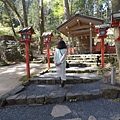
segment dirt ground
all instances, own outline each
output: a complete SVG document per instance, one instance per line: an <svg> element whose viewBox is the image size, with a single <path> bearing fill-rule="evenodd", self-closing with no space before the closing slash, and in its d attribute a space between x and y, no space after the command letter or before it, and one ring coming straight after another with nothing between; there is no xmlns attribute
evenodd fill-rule
<svg viewBox="0 0 120 120"><path fill-rule="evenodd" d="M4 95L5 94L11 90L12 89L21 84L22 83L18 80L23 76L26 75L26 63L17 63L19 64L9 65L11 66L0 67L0 96ZM38 74L39 73L43 70L47 68L47 64L45 64L39 63L41 64L30 63L30 73Z"/></svg>

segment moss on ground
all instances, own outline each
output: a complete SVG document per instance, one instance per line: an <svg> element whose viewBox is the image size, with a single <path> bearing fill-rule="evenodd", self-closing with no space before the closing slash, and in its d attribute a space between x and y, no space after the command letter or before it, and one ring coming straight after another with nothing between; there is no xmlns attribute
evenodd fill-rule
<svg viewBox="0 0 120 120"><path fill-rule="evenodd" d="M28 75L26 75L22 76L19 80L19 81L24 82L28 81L30 79L26 76ZM30 78L33 78L35 75L36 74L32 74L31 73Z"/></svg>

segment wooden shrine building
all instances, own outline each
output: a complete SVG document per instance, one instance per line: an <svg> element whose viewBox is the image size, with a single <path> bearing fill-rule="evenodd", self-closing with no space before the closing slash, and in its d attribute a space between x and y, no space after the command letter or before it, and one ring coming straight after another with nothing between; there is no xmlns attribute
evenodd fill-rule
<svg viewBox="0 0 120 120"><path fill-rule="evenodd" d="M67 21L62 24L58 27L57 26L57 30L63 34L68 37L68 42L70 46L70 42L72 42L72 46L70 47L74 48L75 44L74 46L74 40L75 38L78 39L78 48L80 51L80 53L92 53L92 47L94 43L94 38L97 34L94 29L95 27L95 25L99 25L103 24L104 21L100 19L84 15L76 14Z"/></svg>

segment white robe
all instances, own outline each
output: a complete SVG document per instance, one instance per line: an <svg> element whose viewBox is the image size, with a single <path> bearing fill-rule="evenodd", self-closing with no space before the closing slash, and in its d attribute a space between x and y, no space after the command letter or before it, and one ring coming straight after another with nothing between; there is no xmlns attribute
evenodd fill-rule
<svg viewBox="0 0 120 120"><path fill-rule="evenodd" d="M57 74L58 77L61 77L61 80L66 80L66 55L67 55L67 49L56 49L54 54L54 63L56 64L57 63L61 62L61 64L59 66L56 66ZM60 53L60 51L62 52ZM62 53L62 54L61 54Z"/></svg>

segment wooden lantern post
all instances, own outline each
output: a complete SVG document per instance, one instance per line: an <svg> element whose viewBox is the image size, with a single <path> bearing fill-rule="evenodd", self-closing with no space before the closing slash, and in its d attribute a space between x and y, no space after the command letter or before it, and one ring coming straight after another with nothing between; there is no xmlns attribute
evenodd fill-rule
<svg viewBox="0 0 120 120"><path fill-rule="evenodd" d="M25 44L26 60L26 65L27 77L30 78L30 72L29 59L29 44L33 42L31 39L32 39L32 34L35 34L34 29L31 27L25 27L27 28L23 28L18 31L18 33L22 34L21 35L21 39L20 42Z"/></svg>
<svg viewBox="0 0 120 120"><path fill-rule="evenodd" d="M109 24L102 24L104 25L95 26L95 29L98 34L98 39L101 39L101 63L103 69L104 67L104 38L108 37L107 36L107 31L110 26Z"/></svg>
<svg viewBox="0 0 120 120"><path fill-rule="evenodd" d="M48 70L50 67L50 57L49 44L51 44L51 39L53 36L52 32L44 32L42 35L42 36L44 40L44 44L46 44L47 55L48 65Z"/></svg>

